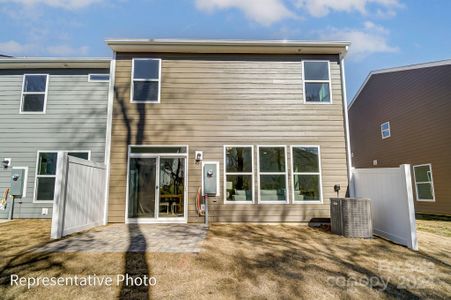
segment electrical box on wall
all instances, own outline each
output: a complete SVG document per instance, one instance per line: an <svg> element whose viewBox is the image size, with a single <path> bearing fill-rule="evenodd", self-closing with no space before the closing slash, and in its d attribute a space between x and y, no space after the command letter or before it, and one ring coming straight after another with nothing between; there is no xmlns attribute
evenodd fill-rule
<svg viewBox="0 0 451 300"><path fill-rule="evenodd" d="M219 162L203 162L202 176L203 192L204 195L213 196L219 196Z"/></svg>
<svg viewBox="0 0 451 300"><path fill-rule="evenodd" d="M13 196L20 197L23 195L23 191L25 174L25 170L23 169L13 168L11 171L10 190L10 194Z"/></svg>

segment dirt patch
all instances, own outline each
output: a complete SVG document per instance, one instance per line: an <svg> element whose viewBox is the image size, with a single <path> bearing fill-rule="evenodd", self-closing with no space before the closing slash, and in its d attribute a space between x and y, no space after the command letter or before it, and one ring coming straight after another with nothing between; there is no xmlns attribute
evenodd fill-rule
<svg viewBox="0 0 451 300"><path fill-rule="evenodd" d="M212 225L199 253L37 253L32 249L49 242L50 221L19 220L1 225L0 248L0 293L2 299L141 299L145 298L160 299L231 299L235 298L334 299L370 299L393 298L409 299L432 298L448 298L451 293L451 269L448 253L450 239L427 232L419 232L420 253L381 239L349 239L333 235L324 230L298 225ZM126 273L136 276L148 275L156 278L158 284L146 288L121 285L88 287L72 286L35 287L30 289L10 285L12 274L27 277L67 277L95 275L102 278L113 277Z"/></svg>

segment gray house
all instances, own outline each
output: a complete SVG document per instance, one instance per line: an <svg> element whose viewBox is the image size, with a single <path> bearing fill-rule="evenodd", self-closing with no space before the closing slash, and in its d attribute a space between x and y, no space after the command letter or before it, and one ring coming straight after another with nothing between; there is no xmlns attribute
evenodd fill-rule
<svg viewBox="0 0 451 300"><path fill-rule="evenodd" d="M9 186L12 172L18 169L23 170L24 177L23 196L16 198L14 209L14 218L51 218L55 182L56 160L56 151L69 151L70 155L100 162L104 162L110 60L103 58L50 59L46 58L0 58L0 132L1 136L0 149L0 159L3 163L0 169L0 191L2 195ZM5 210L0 210L0 218L7 218L9 207Z"/></svg>

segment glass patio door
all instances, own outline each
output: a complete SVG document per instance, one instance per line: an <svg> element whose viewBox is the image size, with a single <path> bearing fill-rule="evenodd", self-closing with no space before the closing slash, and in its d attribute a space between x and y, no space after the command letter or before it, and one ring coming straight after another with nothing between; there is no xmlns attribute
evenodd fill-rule
<svg viewBox="0 0 451 300"><path fill-rule="evenodd" d="M156 185L157 179L157 157L149 158L137 158L131 157L129 167L129 190L128 213L128 218L156 218L156 206L158 193L157 192L158 186Z"/></svg>
<svg viewBox="0 0 451 300"><path fill-rule="evenodd" d="M185 189L186 181L185 175L186 161L185 157L175 157L151 154L141 154L131 154L129 160L128 204L127 216L130 221L151 222L179 222L185 220L185 211L186 193Z"/></svg>

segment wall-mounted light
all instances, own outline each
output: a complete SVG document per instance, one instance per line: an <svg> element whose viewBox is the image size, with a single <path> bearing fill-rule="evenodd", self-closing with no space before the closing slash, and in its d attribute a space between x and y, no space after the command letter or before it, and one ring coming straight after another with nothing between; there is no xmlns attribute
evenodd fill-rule
<svg viewBox="0 0 451 300"><path fill-rule="evenodd" d="M4 158L2 161L2 165L4 169L7 169L11 164L11 158Z"/></svg>
<svg viewBox="0 0 451 300"><path fill-rule="evenodd" d="M203 152L201 151L195 151L195 160L197 163L203 160Z"/></svg>

